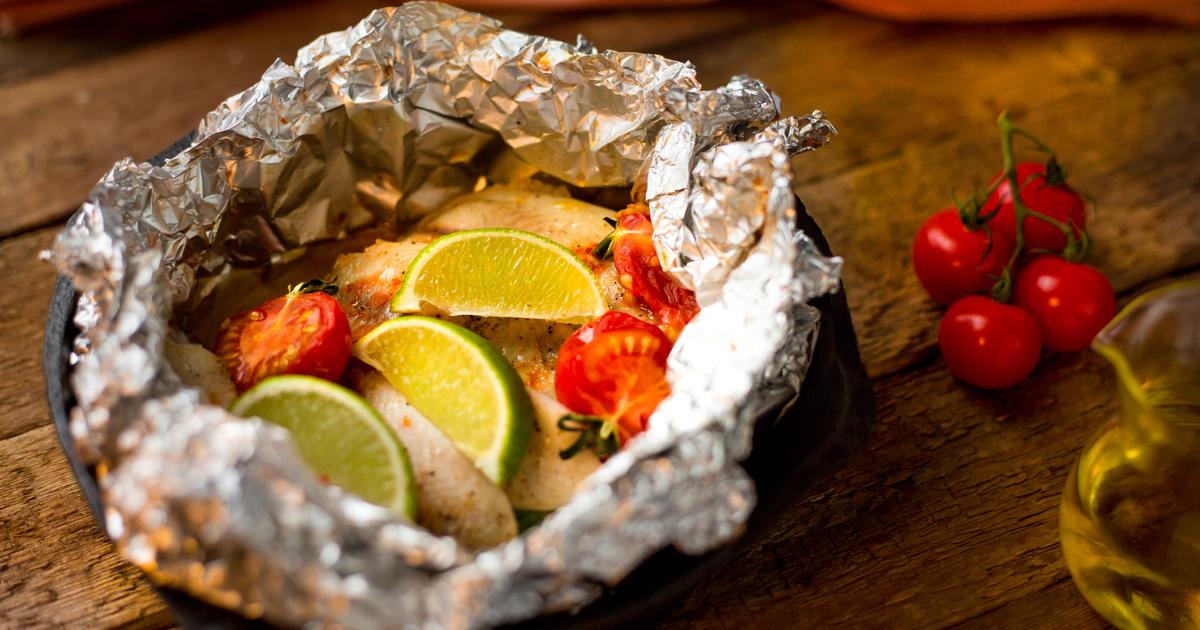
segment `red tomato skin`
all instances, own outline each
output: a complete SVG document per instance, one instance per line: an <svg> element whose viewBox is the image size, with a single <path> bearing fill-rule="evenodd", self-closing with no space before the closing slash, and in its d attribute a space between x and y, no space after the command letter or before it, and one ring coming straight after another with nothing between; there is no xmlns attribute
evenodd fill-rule
<svg viewBox="0 0 1200 630"><path fill-rule="evenodd" d="M555 369L555 391L557 399L571 411L616 420L622 443L645 428L649 416L669 391L665 375L667 358L673 342L659 328L625 313L610 311L579 329L566 340L560 350Z"/></svg>
<svg viewBox="0 0 1200 630"><path fill-rule="evenodd" d="M1017 181L1021 183L1021 199L1027 208L1039 212L1059 221L1071 225L1077 238L1086 228L1087 216L1083 198L1064 183L1047 185L1044 178L1045 168L1044 164L1026 162L1018 164L1016 168ZM1005 180L1000 183L984 205L981 213L985 215L999 208L995 217L988 222L996 233L1003 233L1013 242L1016 238L1016 221L1010 183ZM1057 227L1038 218L1027 216L1024 222L1025 251L1045 250L1060 251L1066 247L1066 235Z"/></svg>
<svg viewBox="0 0 1200 630"><path fill-rule="evenodd" d="M1061 352L1074 352L1088 348L1096 334L1112 319L1116 311L1115 293L1109 281L1098 269L1084 264L1070 262L1053 255L1040 255L1031 259L1018 272L1015 279L1013 297L1014 303L1032 314L1038 324L1047 349Z"/></svg>
<svg viewBox="0 0 1200 630"><path fill-rule="evenodd" d="M951 305L944 316L939 327L939 345L948 370L960 380L985 389L1003 389L1015 385L1026 378L1036 366L1039 358L1042 341L1037 322L1029 313L1018 307L997 302L989 297L975 295L965 297Z"/></svg>
<svg viewBox="0 0 1200 630"><path fill-rule="evenodd" d="M991 250L988 250L988 234L984 229L968 230L961 221L955 208L947 208L929 217L919 229L913 242L913 262L914 270L923 287L937 303L947 305L964 296L989 290L1001 273L1006 262L1013 252L1014 244L1009 236L993 232Z"/></svg>
<svg viewBox="0 0 1200 630"><path fill-rule="evenodd" d="M664 329L670 337L676 338L683 328L700 311L693 292L683 287L662 269L652 240L653 228L648 211L643 206L633 205L620 212L617 218L617 228L613 235L612 250L613 261L622 285L645 304L661 321Z"/></svg>
<svg viewBox="0 0 1200 630"><path fill-rule="evenodd" d="M283 296L272 299L260 306L234 315L222 323L215 352L225 364L240 393L268 377L285 374L307 375L336 382L343 373L351 355L351 334L349 322L342 308L332 296L318 292Z"/></svg>

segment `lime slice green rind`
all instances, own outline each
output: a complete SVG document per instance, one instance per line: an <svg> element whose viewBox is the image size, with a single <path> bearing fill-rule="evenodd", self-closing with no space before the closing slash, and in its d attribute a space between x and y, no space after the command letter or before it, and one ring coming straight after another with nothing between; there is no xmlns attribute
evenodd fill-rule
<svg viewBox="0 0 1200 630"><path fill-rule="evenodd" d="M563 245L534 233L508 228L481 228L450 233L431 242L413 259L391 304L392 313L419 312L426 303L452 315L466 315L526 318L578 323L597 317L607 310L606 301L593 273L584 261Z"/></svg>
<svg viewBox="0 0 1200 630"><path fill-rule="evenodd" d="M369 404L354 392L334 383L309 376L288 375L268 378L246 392L232 404L231 412L244 417L257 417L287 429L303 458L316 473L330 482L368 501L391 509L412 520L416 518L417 506L415 482L406 450L393 429Z"/></svg>
<svg viewBox="0 0 1200 630"><path fill-rule="evenodd" d="M487 476L498 484L503 484L514 475L529 446L532 434L533 416L531 401L520 377L499 351L478 335L452 323L425 316L404 316L384 322L354 344L353 355L380 371L414 408L436 426Z"/></svg>

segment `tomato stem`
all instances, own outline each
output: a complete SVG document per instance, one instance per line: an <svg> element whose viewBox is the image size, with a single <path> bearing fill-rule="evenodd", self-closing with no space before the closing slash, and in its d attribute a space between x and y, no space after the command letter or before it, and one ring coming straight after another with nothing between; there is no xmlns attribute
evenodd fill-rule
<svg viewBox="0 0 1200 630"><path fill-rule="evenodd" d="M558 419L557 426L561 431L579 433L578 438L570 445L559 453L560 458L565 460L573 457L585 449L592 449L600 459L606 458L619 450L620 442L615 430L615 423L605 418L572 413L568 413Z"/></svg>
<svg viewBox="0 0 1200 630"><path fill-rule="evenodd" d="M602 239L592 250L592 255L599 261L607 260L612 254L613 243L619 228L615 228L611 232Z"/></svg>
<svg viewBox="0 0 1200 630"><path fill-rule="evenodd" d="M1036 145L1043 151L1053 157L1056 153L1047 145L1036 136L1023 128L1012 125L1011 124L1009 127L1014 135L1019 135L1034 143ZM1007 111L1003 111L1001 115L1002 117L1006 117Z"/></svg>
<svg viewBox="0 0 1200 630"><path fill-rule="evenodd" d="M1011 299L1012 283L1012 272L1017 261L1025 250L1025 218L1030 217L1049 223L1064 233L1067 242L1061 254L1067 260L1080 260L1086 252L1088 241L1082 230L1078 236L1072 226L1026 206L1021 197L1021 187L1027 183L1018 181L1013 145L1013 136L1020 136L1033 143L1040 149L1049 154L1044 185L1062 184L1065 174L1052 149L1033 134L1022 128L1014 126L1006 110L1001 112L997 122L1001 132L1001 147L1003 162L1002 173L985 194L985 198L991 195L1001 180L1009 184L1011 202L1014 208L1015 230L1015 247L992 290L992 297L999 302L1006 303ZM998 213L998 208L981 221L985 223ZM973 218L977 224L982 219L977 212ZM964 219L964 225L971 226Z"/></svg>
<svg viewBox="0 0 1200 630"><path fill-rule="evenodd" d="M311 279L305 282L295 285L289 286L288 296L295 296L310 293L324 293L331 296L336 296L338 292L338 287L336 284L336 277L328 282L320 279Z"/></svg>

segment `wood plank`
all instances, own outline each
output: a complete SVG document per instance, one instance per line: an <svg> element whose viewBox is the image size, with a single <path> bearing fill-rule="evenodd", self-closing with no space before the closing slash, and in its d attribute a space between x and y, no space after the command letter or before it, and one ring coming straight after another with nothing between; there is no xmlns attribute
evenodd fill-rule
<svg viewBox="0 0 1200 630"><path fill-rule="evenodd" d="M994 120L1005 106L1019 112L1058 105L1079 93L1092 98L1128 98L1132 81L1162 68L1200 56L1200 41L1195 30L1130 20L1094 20L1016 24L909 24L891 23L801 3L791 10L804 18L767 24L757 31L712 44L694 41L677 49L664 49L664 53L694 62L705 85L722 83L732 74L747 73L760 78L780 95L786 112L803 113L821 107L838 125L843 135L824 150L796 161L798 181L807 182L884 159L899 157L948 139L979 136L988 148L986 164L992 164L995 147ZM939 202L948 200L951 186L966 191L972 179L985 184L999 163L975 175L967 163L951 171L957 176L944 182L934 180ZM1078 159L1064 147L1058 148L1069 165ZM1048 136L1071 129L1037 129ZM1085 134L1093 125L1072 125Z"/></svg>
<svg viewBox="0 0 1200 630"><path fill-rule="evenodd" d="M954 626L965 628L1039 628L1048 626L1047 611L1053 611L1053 622L1058 627L1076 630L1105 630L1113 627L1086 604L1069 575L1064 575L1059 581L1015 603L1000 605Z"/></svg>
<svg viewBox="0 0 1200 630"><path fill-rule="evenodd" d="M0 399L4 404L4 412L0 414L0 440L46 424L49 420L41 362L44 329L55 273L51 266L38 260L38 252L49 247L58 228L50 228L31 232L21 236L0 241L0 276L5 279L6 290L0 292Z"/></svg>
<svg viewBox="0 0 1200 630"><path fill-rule="evenodd" d="M930 335L937 315L919 293L907 267L907 242L922 217L940 204L948 184L989 173L995 152L990 119L1002 103L1015 104L1022 120L1059 147L1080 185L1102 201L1097 225L1097 259L1121 287L1196 263L1196 129L1185 116L1197 103L1196 59L1177 31L1146 26L1098 25L964 28L904 27L820 14L810 22L839 37L823 36L808 20L709 49L694 43L674 50L696 60L715 83L731 71L754 70L785 93L785 102L800 112L800 95L829 110L845 134L825 152L797 160L801 191L838 250L848 255L847 288L872 373L887 375L933 354ZM880 428L867 453L791 510L775 527L754 534L749 553L695 593L665 625L673 627L833 625L1008 625L1020 622L1071 627L1098 625L1065 576L1057 546L1056 502L1067 468L1087 436L1115 405L1110 375L1096 357L1079 355L1049 359L1031 382L1013 392L989 395L954 384L938 363L879 381ZM156 623L169 623L141 599L146 588L134 570L124 575L112 552L99 556L53 540L88 540L89 534L61 529L91 523L47 426L29 431L47 421L41 390L27 393L11 430L8 412L0 422L0 436L27 432L0 442L0 474L19 481L1 486L0 561L0 626L42 623L103 627L131 622L144 611ZM0 269L28 292L0 298L0 320L25 322L0 334L0 367L39 355L45 299L24 298L49 289L49 270L29 258L49 240L50 229L0 241ZM636 19L617 16L589 33L602 47L637 41ZM1019 44L1032 47L1057 66L1028 85L1018 82L1031 59ZM3 380L0 399L17 396L37 367L35 358ZM60 124L86 130L78 111L57 113ZM977 43L987 33L1006 36L994 49ZM647 22L647 30L671 26L665 17ZM82 572L86 566L107 567L99 577ZM825 102L840 104L852 117L842 117ZM671 46L646 43L640 46L670 53ZM968 81L961 95L948 79ZM936 56L939 37L949 43Z"/></svg>
<svg viewBox="0 0 1200 630"><path fill-rule="evenodd" d="M252 84L275 58L293 59L295 50L320 34L354 24L376 5L357 0L343 3L328 2L252 14L246 18L65 69L33 80L0 87L0 136L11 140L0 147L0 236L57 220L72 211L113 162L127 155L139 160L147 159L194 127L200 118L228 96ZM754 22L758 14L733 7L708 7L675 12L657 11L641 14L585 14L581 16L509 14L499 16L512 27L567 39L582 31L592 34L601 45L627 49L651 48L721 32Z"/></svg>
<svg viewBox="0 0 1200 630"><path fill-rule="evenodd" d="M245 18L64 69L26 81L0 87L0 136L7 140L0 149L0 236L57 220L73 211L98 179L119 158L147 159L192 129L202 116L227 97L251 85L276 58L294 59L295 51L320 34L351 26L379 5L365 0L346 2L320 2L253 13ZM533 20L532 16L517 14L505 17L520 24Z"/></svg>
<svg viewBox="0 0 1200 630"><path fill-rule="evenodd" d="M0 160L0 235L38 225L65 215L80 203L96 181L117 159L127 156L145 160L193 128L201 116L227 96L252 83L277 56L288 56L318 34L352 24L369 10L367 2L329 3L311 6L287 15L287 28L271 28L283 19L278 11L255 14L246 19L211 28L0 88L0 137L6 138Z"/></svg>
<svg viewBox="0 0 1200 630"><path fill-rule="evenodd" d="M897 40L915 35L918 53L900 55L906 66L871 64L872 58L892 59L889 55L870 55L852 76L872 76L854 89L842 89L836 81L821 82L819 75L808 99L815 103L842 103L852 116L843 126L844 137L824 152L796 161L802 184L797 187L829 230L835 247L842 251L883 247L905 261L909 238L928 211L945 204L945 190L956 182L978 180L992 169L994 155L991 125L980 102L1003 102L1013 75L1054 44L1075 51L1070 59L1086 58L1093 48L1104 53L1149 47L1148 59L1132 55L1094 61L1090 75L1065 62L1060 73L1069 87L1085 91L1081 100L1042 110L1025 122L1036 128L1073 120L1083 111L1093 109L1098 101L1117 101L1121 115L1144 111L1158 92L1144 88L1149 84L1175 86L1176 98L1148 112L1177 119L1194 104L1186 83L1199 84L1192 72L1176 76L1181 58L1186 60L1196 50L1195 37L1177 37L1177 31L1142 27L1124 29L1123 35L1131 40L1128 46L1113 45L1112 27L1084 29L1074 36L1075 28L1046 31L1043 25L1003 31L1019 44L1030 43L1031 53L1020 46L985 55L956 49L952 54L938 53L943 40L963 49L974 41L951 30L880 24L833 12L818 14L813 27L806 21L768 31L772 37L764 37L769 52L792 58L816 56L814 27L848 31L850 43L841 45L841 71L854 61L853 46L897 47ZM884 330L873 324L887 320L913 321L912 329L881 338L870 336L864 339L864 352L873 375L891 372L932 352L929 335L938 313L920 295L906 265L896 265L881 273L867 258L849 258L847 276L851 297L866 315L860 325L869 330ZM1089 125L1069 143L1051 135L1084 187L1108 203L1094 183L1129 196L1168 177L1111 177L1129 172L1114 155L1128 155L1123 143L1136 143L1141 131L1136 125L1118 124L1116 114L1112 124ZM894 76L910 76L924 68L940 80L930 82L943 90L939 94L915 95L946 106L956 93L951 88L963 81L971 81L972 98L956 109L948 106L949 120L920 120L925 129L904 126L913 116L889 116L889 109L901 105L895 99L885 98L896 86L881 85L872 96L870 86ZM806 76L778 77L771 73L797 72L797 66L766 63L743 38L733 38L728 44L680 49L675 52L695 49L704 74L720 77L747 68L768 78L792 102L789 93L808 85ZM579 29L587 32L603 46L649 47L657 27L676 14L661 13L631 18L626 14L604 14L555 23L541 30L562 38ZM755 12L721 8L719 13L708 10L685 12L675 20L687 26L679 36L687 39L703 38L714 22L740 24L755 17ZM76 203L91 179L83 178L80 170L74 170L81 189L70 193L74 199L59 206L38 199L38 207L16 219L16 229L48 213L53 215ZM952 142L943 136L930 147L913 138L926 138L937 123L958 130ZM1130 80L1114 86L1092 77L1138 76L1150 72L1152 79ZM832 183L807 176L814 165L818 177L828 177L842 168L851 168ZM882 147L893 153L897 145L873 140L880 135L900 144L901 152L890 154L869 153ZM1192 125L1155 125L1160 137ZM159 138L145 145L143 156L163 145ZM847 205L853 203L854 221L832 218L847 213ZM1158 149L1144 140L1140 147L1146 154ZM90 159L88 168L104 169L100 159ZM876 308L866 307L859 295L867 295ZM984 85L976 76L993 76L993 83ZM855 109L846 100L851 98L867 105ZM853 166L863 160L883 160L867 166ZM1171 229L1166 232L1183 238L1188 232ZM22 201L16 200L8 206L20 212ZM1149 168L1143 154L1135 163ZM901 208L890 200L909 199ZM864 195L858 190L864 185L874 187ZM1180 150L1189 150L1189 134ZM1112 266L1137 272L1139 267ZM673 45L659 45L668 53ZM826 70L836 77L837 67ZM1151 213L1170 210L1160 206ZM974 113L960 111L970 107Z"/></svg>
<svg viewBox="0 0 1200 630"><path fill-rule="evenodd" d="M252 4L233 0L209 0L202 3L158 3L140 2L135 5L125 4L96 13L76 17L54 25L43 27L17 38L0 38L0 84L9 83L43 74L78 63L91 61L144 44L208 26L215 22L244 17L248 12L264 10L279 1L275 0Z"/></svg>
<svg viewBox="0 0 1200 630"><path fill-rule="evenodd" d="M173 621L138 570L120 559L88 510L49 425L0 442L0 478L7 480L0 487L0 627L12 628L53 627L89 627L162 628Z"/></svg>
<svg viewBox="0 0 1200 630"><path fill-rule="evenodd" d="M811 19L728 40L717 46L688 49L707 83L747 70L778 90L789 112L822 107L843 132L827 149L794 159L798 193L825 231L835 251L846 255L845 281L868 370L874 376L891 373L936 355L935 330L941 313L925 295L910 268L911 239L925 217L950 204L950 191L966 194L997 172L1000 162L994 118L1008 106L1020 122L1057 149L1074 185L1095 199L1092 263L1106 271L1119 291L1177 267L1200 265L1200 206L1192 201L1200 175L1200 129L1192 121L1200 100L1200 41L1191 30L1111 22L1009 26L944 26L887 24L833 12L820 12Z"/></svg>
<svg viewBox="0 0 1200 630"><path fill-rule="evenodd" d="M122 5L128 5L135 0L42 0L38 2L0 2L0 39L8 39L54 24L104 13Z"/></svg>
<svg viewBox="0 0 1200 630"><path fill-rule="evenodd" d="M530 29L534 33L566 41L574 41L576 34L583 34L601 49L648 52L666 55L696 46L718 46L722 41L734 37L743 37L770 24L787 23L800 17L792 8L770 3L754 2L723 3L710 6L613 12L599 11L565 14Z"/></svg>
<svg viewBox="0 0 1200 630"><path fill-rule="evenodd" d="M203 2L177 3L143 2L125 3L98 13L74 17L64 22L42 27L16 38L0 37L0 84L16 82L80 63L92 61L156 41L163 40L213 26L219 23L248 19L249 15L273 11L281 25L285 25L290 13L314 10L314 5L329 4L328 0L264 0L250 4L239 0L207 0ZM548 16L542 13L503 11L492 13L500 19L520 25L541 21ZM365 11L388 5L358 4Z"/></svg>
<svg viewBox="0 0 1200 630"><path fill-rule="evenodd" d="M942 627L968 620L982 612L1031 597L1069 577L1058 547L1057 508L1063 482L1086 437L1116 410L1117 394L1108 366L1098 356L1087 354L1056 357L1044 363L1030 383L1006 393L986 393L964 387L951 378L940 362L919 371L886 379L876 387L880 416L876 435L861 456L769 527L750 536L748 551L700 588L662 626L666 628L738 627L750 622L759 627L853 626L858 627ZM1067 612L1075 619L1080 600L1067 607L1041 610L1043 627L1066 627Z"/></svg>
<svg viewBox="0 0 1200 630"><path fill-rule="evenodd" d="M1175 269L1200 265L1200 205L1193 203L1194 182L1200 181L1200 162L1186 158L1200 151L1200 130L1187 122L1200 102L1200 94L1191 87L1200 81L1200 58L1184 65L1167 68L1130 83L1120 93L1075 94L1066 102L1025 112L1021 119L1031 128L1047 131L1072 170L1072 182L1097 200L1090 228L1094 246L1088 262L1104 270L1118 292ZM981 133L929 147L909 147L902 156L865 166L850 173L799 187L799 193L826 231L835 251L847 252L846 285L868 370L874 376L891 373L935 353L937 323L942 313L923 292L911 269L911 239L924 218L946 204L940 200L946 184L962 173L986 173L997 155L986 129Z"/></svg>
<svg viewBox="0 0 1200 630"><path fill-rule="evenodd" d="M863 453L772 522L747 536L745 552L699 587L659 627L663 628L806 627L1026 627L1091 628L1108 627L1076 590L1059 549L1058 509L1063 485L1086 440L1118 411L1118 390L1110 365L1093 352L1046 357L1031 379L1013 390L989 392L965 386L952 378L941 362L876 381L875 396L879 415L876 432ZM1163 277L1124 295L1122 305L1138 294L1181 278L1200 279L1200 272Z"/></svg>

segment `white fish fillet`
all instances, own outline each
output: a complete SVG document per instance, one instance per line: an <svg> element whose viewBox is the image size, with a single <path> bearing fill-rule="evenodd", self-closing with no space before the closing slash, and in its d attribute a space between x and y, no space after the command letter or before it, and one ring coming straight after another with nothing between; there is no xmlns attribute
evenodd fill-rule
<svg viewBox="0 0 1200 630"><path fill-rule="evenodd" d="M526 383L534 404L537 431L514 479L503 489L494 485L433 425L417 412L378 372L356 378L356 388L394 427L408 449L418 487L419 523L436 533L452 536L470 548L492 547L517 535L513 506L530 511L550 511L567 503L581 482L601 464L592 451L585 451L566 461L557 454L570 445L578 435L558 430L557 420L568 411L552 397L554 366L559 348L577 326L527 319L452 317L431 313L476 332L500 350ZM495 187L455 200L396 242L378 241L359 253L340 255L331 273L339 287L338 299L348 316L355 340L394 315L387 308L409 265L422 248L439 235L461 230L490 227L522 229L551 239L583 255L612 231L605 219L615 217L615 212L573 199L523 190ZM611 261L594 269L611 308L631 311Z"/></svg>
<svg viewBox="0 0 1200 630"><path fill-rule="evenodd" d="M592 451L585 450L564 461L558 454L573 443L578 434L559 431L556 421L569 411L550 396L534 391L530 391L535 417L535 430L529 448L516 474L509 482L505 490L510 501L516 509L535 511L551 511L567 503L583 480L602 464Z"/></svg>
<svg viewBox="0 0 1200 630"><path fill-rule="evenodd" d="M443 234L462 230L491 227L519 229L535 233L555 241L573 250L593 247L613 229L604 219L616 219L614 211L571 198L498 186L454 199L437 213L421 222L418 227L419 231Z"/></svg>
<svg viewBox="0 0 1200 630"><path fill-rule="evenodd" d="M355 387L394 429L407 450L415 478L418 494L418 523L436 534L451 536L467 547L479 549L492 547L516 537L517 525L511 504L503 491L479 471L470 460L459 452L445 435L408 403L403 396L377 371L358 377Z"/></svg>
<svg viewBox="0 0 1200 630"><path fill-rule="evenodd" d="M208 403L228 407L237 396L236 388L225 366L217 356L199 344L191 343L180 343L166 339L163 348L164 358L184 385L195 387L202 393Z"/></svg>
<svg viewBox="0 0 1200 630"><path fill-rule="evenodd" d="M361 252L338 256L330 275L339 288L337 298L347 316L351 326L352 338L357 339L394 315L389 313L388 306L395 292L400 288L405 272L413 259L435 236L427 234L412 234L399 241L378 241Z"/></svg>
<svg viewBox="0 0 1200 630"><path fill-rule="evenodd" d="M338 299L350 320L353 338L357 339L391 317L388 306L412 260L425 245L442 233L485 227L515 228L533 232L580 251L593 247L612 230L603 218L615 216L612 211L573 199L501 187L497 187L461 197L419 225L416 231L395 242L378 241L361 252L339 256L330 274L339 287ZM554 365L558 350L576 326L535 320L444 316L448 320L472 330L497 347L531 388L547 392L552 390ZM611 308L626 310L624 290L610 261L597 268L597 277Z"/></svg>

